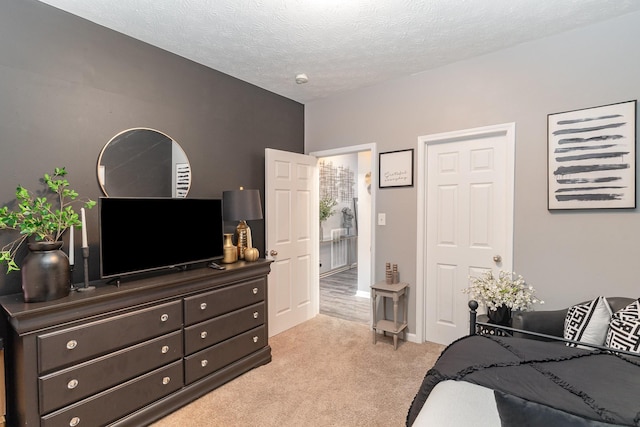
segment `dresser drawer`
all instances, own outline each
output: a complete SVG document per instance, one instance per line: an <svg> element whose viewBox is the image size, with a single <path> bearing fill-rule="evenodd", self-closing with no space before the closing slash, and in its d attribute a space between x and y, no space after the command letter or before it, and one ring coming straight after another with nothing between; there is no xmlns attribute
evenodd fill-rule
<svg viewBox="0 0 640 427"><path fill-rule="evenodd" d="M185 353L187 355L225 340L238 334L261 325L265 323L265 303L261 302L209 320L185 328Z"/></svg>
<svg viewBox="0 0 640 427"><path fill-rule="evenodd" d="M148 341L64 370L55 372L39 379L39 392L40 414L45 414L104 390L142 374L182 358L182 333L177 331Z"/></svg>
<svg viewBox="0 0 640 427"><path fill-rule="evenodd" d="M54 369L66 366L114 351L130 345L180 329L182 325L182 305L180 300L126 314L118 315L108 319L93 322L80 326L38 336L38 356L40 373L47 373Z"/></svg>
<svg viewBox="0 0 640 427"><path fill-rule="evenodd" d="M266 282L266 278L261 278L246 282L185 298L184 300L185 316L185 325L191 325L211 318L265 300Z"/></svg>
<svg viewBox="0 0 640 427"><path fill-rule="evenodd" d="M79 402L73 405L42 417L41 416L41 427L98 426L103 426L143 407L183 387L182 361L176 361L170 365L159 369Z"/></svg>
<svg viewBox="0 0 640 427"><path fill-rule="evenodd" d="M194 354L185 358L185 383L189 384L214 372L266 346L267 340L266 327L263 325Z"/></svg>

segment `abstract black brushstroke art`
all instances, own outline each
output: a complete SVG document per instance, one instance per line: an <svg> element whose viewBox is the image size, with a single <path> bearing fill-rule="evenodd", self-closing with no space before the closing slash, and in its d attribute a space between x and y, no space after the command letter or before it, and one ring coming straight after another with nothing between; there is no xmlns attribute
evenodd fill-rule
<svg viewBox="0 0 640 427"><path fill-rule="evenodd" d="M635 208L635 190L636 100L614 104L548 115L548 209Z"/></svg>
<svg viewBox="0 0 640 427"><path fill-rule="evenodd" d="M175 189L175 198L185 198L189 190L191 179L191 172L189 163L176 163Z"/></svg>

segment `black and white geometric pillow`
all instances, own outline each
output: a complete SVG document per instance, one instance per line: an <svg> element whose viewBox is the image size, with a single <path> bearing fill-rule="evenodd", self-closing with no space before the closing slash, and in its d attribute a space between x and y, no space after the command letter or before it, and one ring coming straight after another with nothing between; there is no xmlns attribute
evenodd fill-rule
<svg viewBox="0 0 640 427"><path fill-rule="evenodd" d="M591 344L602 345L604 344L612 315L611 309L605 297L601 296L590 302L574 306L569 309L565 318L564 331L564 338ZM576 346L576 344L567 343L568 346ZM591 347L579 346L577 347L589 349Z"/></svg>
<svg viewBox="0 0 640 427"><path fill-rule="evenodd" d="M636 353L640 353L640 300L637 300L615 313L612 317L606 339L605 344L609 348L624 350Z"/></svg>

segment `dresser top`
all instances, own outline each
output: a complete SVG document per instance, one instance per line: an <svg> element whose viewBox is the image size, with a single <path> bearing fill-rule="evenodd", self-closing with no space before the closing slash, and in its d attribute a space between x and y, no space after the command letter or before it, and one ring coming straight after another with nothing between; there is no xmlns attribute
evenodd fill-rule
<svg viewBox="0 0 640 427"><path fill-rule="evenodd" d="M206 267L154 275L138 279L130 278L123 280L119 286L105 283L91 284L96 289L84 292L71 291L68 296L50 301L30 303L24 302L22 293L0 296L0 305L15 330L22 334L54 324L58 324L152 302L171 299L208 289L228 285L239 281L266 276L270 271L271 260L261 259L255 262L240 261L226 265L226 270L216 270Z"/></svg>

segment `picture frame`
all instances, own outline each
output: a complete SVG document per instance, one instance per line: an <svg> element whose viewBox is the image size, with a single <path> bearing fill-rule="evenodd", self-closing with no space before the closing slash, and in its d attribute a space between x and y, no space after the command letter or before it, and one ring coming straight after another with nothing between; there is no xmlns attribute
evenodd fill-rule
<svg viewBox="0 0 640 427"><path fill-rule="evenodd" d="M409 187L413 187L413 175L414 153L414 149L408 149L395 151L379 153L379 188Z"/></svg>
<svg viewBox="0 0 640 427"><path fill-rule="evenodd" d="M548 142L548 210L581 209L632 209L636 207L636 116L637 100L559 113L549 114L547 120Z"/></svg>

